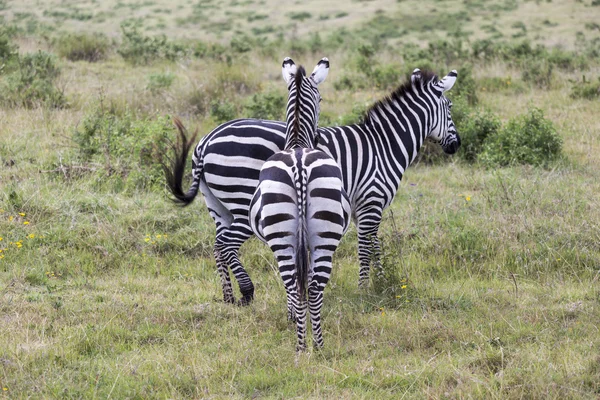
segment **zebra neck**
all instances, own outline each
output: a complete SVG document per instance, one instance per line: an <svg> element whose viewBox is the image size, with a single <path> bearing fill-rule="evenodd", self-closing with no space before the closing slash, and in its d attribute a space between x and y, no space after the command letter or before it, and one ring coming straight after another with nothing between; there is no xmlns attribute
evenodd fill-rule
<svg viewBox="0 0 600 400"><path fill-rule="evenodd" d="M293 121L294 118L287 120L286 135L286 141L284 149L288 150L296 148L314 148L315 144L313 140L313 134L311 134L312 128L309 127L309 124L301 120Z"/></svg>
<svg viewBox="0 0 600 400"><path fill-rule="evenodd" d="M416 157L419 150L424 140L431 129L433 113L428 103L421 100L404 97L398 100L394 99L371 110L363 124L366 130L374 137L376 145L389 161L393 161L393 165L401 175Z"/></svg>

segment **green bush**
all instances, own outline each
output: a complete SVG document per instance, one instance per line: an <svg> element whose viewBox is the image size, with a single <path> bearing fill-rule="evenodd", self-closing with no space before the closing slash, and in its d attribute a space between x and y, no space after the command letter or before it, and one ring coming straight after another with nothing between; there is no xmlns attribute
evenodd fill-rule
<svg viewBox="0 0 600 400"><path fill-rule="evenodd" d="M478 110L466 117L460 120L460 124L457 124L457 130L461 139L461 147L457 153L458 157L470 162L475 162L479 154L483 150L486 138L496 136L501 126L501 123L497 116L489 112Z"/></svg>
<svg viewBox="0 0 600 400"><path fill-rule="evenodd" d="M121 25L122 36L122 42L117 51L126 61L135 65L148 64L157 60L166 60L173 61L184 56L188 50L183 46L169 41L165 35L161 35L153 37L145 36L140 33L137 27L133 26Z"/></svg>
<svg viewBox="0 0 600 400"><path fill-rule="evenodd" d="M533 84L539 87L549 87L551 84L553 72L553 64L545 60L535 60L537 61L532 61L525 66L522 72L522 81Z"/></svg>
<svg viewBox="0 0 600 400"><path fill-rule="evenodd" d="M5 67L6 64L12 61L18 57L17 47L13 44L10 37L10 33L3 29L0 29L0 74L2 71Z"/></svg>
<svg viewBox="0 0 600 400"><path fill-rule="evenodd" d="M162 90L167 89L172 85L176 77L173 73L169 72L164 73L158 73L149 75L148 80L147 89L154 93L156 93Z"/></svg>
<svg viewBox="0 0 600 400"><path fill-rule="evenodd" d="M47 52L39 51L36 53L29 53L22 56L16 56L6 67L6 76L0 83L0 101L10 107L19 107L32 108L43 105L49 107L61 107L65 105L65 98L63 92L55 86L55 81L60 73L60 68L57 66L55 57Z"/></svg>
<svg viewBox="0 0 600 400"><path fill-rule="evenodd" d="M267 92L255 93L246 103L244 107L246 115L251 118L275 120L282 120L285 116L285 109L286 101L283 95L279 94L279 91L271 91Z"/></svg>
<svg viewBox="0 0 600 400"><path fill-rule="evenodd" d="M559 158L562 150L562 140L551 121L545 118L542 110L532 107L527 113L510 120L504 128L498 131L496 135L489 136L479 157L480 161L490 166L504 166L517 164L546 165L550 162Z"/></svg>
<svg viewBox="0 0 600 400"><path fill-rule="evenodd" d="M304 12L291 12L287 14L290 19L295 20L303 21L312 17L312 14L308 12L302 11Z"/></svg>
<svg viewBox="0 0 600 400"><path fill-rule="evenodd" d="M600 97L600 77L595 81L587 81L584 75L582 82L574 82L572 87L570 97L575 98L594 99Z"/></svg>
<svg viewBox="0 0 600 400"><path fill-rule="evenodd" d="M469 105L473 106L478 103L477 91L478 87L477 83L472 74L472 67L469 65L462 65L457 69L458 73L458 78L456 84L449 93L449 95L453 100L459 97L465 99ZM445 74L450 71L444 71Z"/></svg>
<svg viewBox="0 0 600 400"><path fill-rule="evenodd" d="M231 49L234 53L244 53L249 52L252 48L252 40L248 36L244 35L237 35L232 38L230 45Z"/></svg>
<svg viewBox="0 0 600 400"><path fill-rule="evenodd" d="M350 112L339 117L335 123L335 125L342 126L360 123L364 120L364 117L369 106L369 103L355 103L351 111Z"/></svg>
<svg viewBox="0 0 600 400"><path fill-rule="evenodd" d="M237 112L235 105L227 101L212 101L210 108L210 113L215 122L220 124L232 120L236 118Z"/></svg>
<svg viewBox="0 0 600 400"><path fill-rule="evenodd" d="M72 34L64 35L58 38L55 43L55 48L59 56L66 58L72 61L81 61L79 60L94 62L104 59L108 52L110 44L107 37L102 34L87 34Z"/></svg>
<svg viewBox="0 0 600 400"><path fill-rule="evenodd" d="M163 186L163 172L158 160L160 145L168 140L173 131L171 120L167 117L148 118L136 121L127 109L123 114L116 106L112 105L105 107L101 100L94 110L86 115L81 123L74 131L72 137L78 148L79 158L84 162L95 162L102 166L98 173L104 176L117 176L124 181L124 189L157 189Z"/></svg>

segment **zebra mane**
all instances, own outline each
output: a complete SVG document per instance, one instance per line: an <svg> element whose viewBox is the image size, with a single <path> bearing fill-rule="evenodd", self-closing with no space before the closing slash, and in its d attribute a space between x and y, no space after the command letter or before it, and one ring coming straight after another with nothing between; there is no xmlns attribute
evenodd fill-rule
<svg viewBox="0 0 600 400"><path fill-rule="evenodd" d="M437 81L439 77L434 73L427 70L422 70L420 74L414 76L414 81L410 75L407 80L399 86L392 92L383 98L375 102L372 106L368 108L363 117L363 122L367 123L371 121L371 113L379 109L385 109L386 106L399 101L408 93L413 93L416 88L424 86L434 80Z"/></svg>
<svg viewBox="0 0 600 400"><path fill-rule="evenodd" d="M298 136L300 132L300 102L301 98L300 91L302 84L303 79L306 75L305 69L301 64L297 69L294 79L296 92L296 96L294 106L294 123L289 131L293 136L293 141L295 144L298 140Z"/></svg>

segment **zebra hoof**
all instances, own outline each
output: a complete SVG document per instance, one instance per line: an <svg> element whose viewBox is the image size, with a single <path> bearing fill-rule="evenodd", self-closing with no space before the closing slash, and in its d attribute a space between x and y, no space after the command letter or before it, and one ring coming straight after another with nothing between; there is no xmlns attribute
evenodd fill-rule
<svg viewBox="0 0 600 400"><path fill-rule="evenodd" d="M253 296L244 296L238 301L237 305L240 306L246 306L250 305L253 301Z"/></svg>
<svg viewBox="0 0 600 400"><path fill-rule="evenodd" d="M235 304L236 302L235 297L231 296L224 296L223 301L228 304Z"/></svg>

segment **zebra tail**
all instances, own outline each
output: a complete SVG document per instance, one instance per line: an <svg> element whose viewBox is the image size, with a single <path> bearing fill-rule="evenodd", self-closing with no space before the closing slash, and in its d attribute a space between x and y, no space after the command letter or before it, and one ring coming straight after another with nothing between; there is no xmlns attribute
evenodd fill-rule
<svg viewBox="0 0 600 400"><path fill-rule="evenodd" d="M298 291L299 298L302 302L306 301L308 281L308 277L309 263L310 263L307 239L308 239L308 233L305 209L301 209L299 215L297 238L296 261L296 267ZM298 200L302 202L302 199Z"/></svg>
<svg viewBox="0 0 600 400"><path fill-rule="evenodd" d="M178 118L174 118L173 121L180 133L176 143L171 146L175 157L166 162L161 158L160 162L163 168L165 175L167 186L173 197L170 199L175 203L181 206L188 206L195 198L199 189L200 179L202 175L202 165L197 165L194 161L192 166L193 180L189 190L185 194L183 190L182 183L188 154L190 149L195 142L198 133L197 129L188 141L187 130Z"/></svg>

